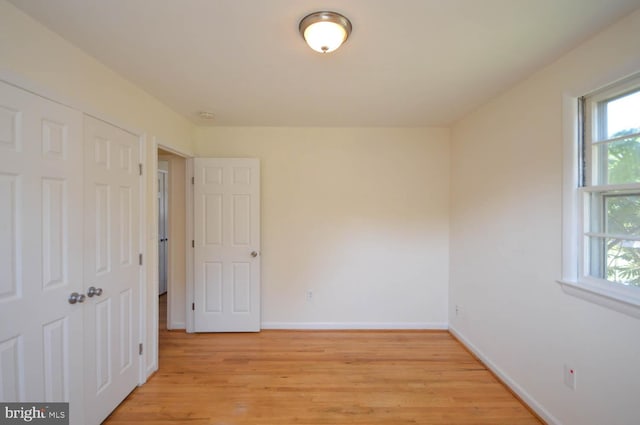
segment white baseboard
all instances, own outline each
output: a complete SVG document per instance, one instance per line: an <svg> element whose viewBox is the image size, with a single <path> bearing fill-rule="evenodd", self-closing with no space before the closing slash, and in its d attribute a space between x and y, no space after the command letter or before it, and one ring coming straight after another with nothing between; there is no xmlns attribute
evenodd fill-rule
<svg viewBox="0 0 640 425"><path fill-rule="evenodd" d="M413 322L262 322L261 328L267 330L448 330L448 323Z"/></svg>
<svg viewBox="0 0 640 425"><path fill-rule="evenodd" d="M449 326L449 332L452 334L476 356L480 359L483 364L487 367L506 385L516 394L549 425L562 425L560 421L552 415L536 400L510 377L496 365L473 344L457 330L453 326Z"/></svg>
<svg viewBox="0 0 640 425"><path fill-rule="evenodd" d="M172 322L169 327L168 325L167 328L169 330L179 330L186 329L186 325L185 322Z"/></svg>
<svg viewBox="0 0 640 425"><path fill-rule="evenodd" d="M144 384L150 377L150 376L158 370L158 365L155 361L154 363L148 366L145 371L146 375L144 382L140 383L139 386Z"/></svg>

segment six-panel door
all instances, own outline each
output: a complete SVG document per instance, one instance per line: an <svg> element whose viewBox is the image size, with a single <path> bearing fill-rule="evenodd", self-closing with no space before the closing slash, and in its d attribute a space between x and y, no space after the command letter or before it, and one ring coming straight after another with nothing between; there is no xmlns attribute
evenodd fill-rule
<svg viewBox="0 0 640 425"><path fill-rule="evenodd" d="M86 423L99 423L135 388L138 378L139 364L138 360L140 283L139 196L140 188L138 138L125 131L88 116L84 120L85 136L85 169L84 176L85 198L85 230L84 280L87 297L84 308L85 344L85 403Z"/></svg>
<svg viewBox="0 0 640 425"><path fill-rule="evenodd" d="M194 260L194 323L196 332L243 332L260 330L260 168L258 159L230 159L196 158L194 162L194 243L195 247Z"/></svg>
<svg viewBox="0 0 640 425"><path fill-rule="evenodd" d="M80 296L72 305L68 298L74 293L83 294L82 267L83 249L82 242L83 200L82 113L0 82L0 400L7 403L13 401L70 402L71 424L82 424L83 326L82 321L83 307Z"/></svg>

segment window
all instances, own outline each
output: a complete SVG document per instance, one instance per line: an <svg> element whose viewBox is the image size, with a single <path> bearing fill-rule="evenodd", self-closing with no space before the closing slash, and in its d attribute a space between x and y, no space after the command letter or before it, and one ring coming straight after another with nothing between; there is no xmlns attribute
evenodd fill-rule
<svg viewBox="0 0 640 425"><path fill-rule="evenodd" d="M581 98L578 117L580 122L578 130L580 145L577 152L578 187L573 189L576 194L577 205L575 209L577 216L577 283L602 295L640 306L640 78L635 78Z"/></svg>

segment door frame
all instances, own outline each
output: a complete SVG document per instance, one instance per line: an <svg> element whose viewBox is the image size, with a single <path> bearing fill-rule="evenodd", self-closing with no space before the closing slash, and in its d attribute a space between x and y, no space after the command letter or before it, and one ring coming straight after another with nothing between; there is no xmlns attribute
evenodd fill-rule
<svg viewBox="0 0 640 425"><path fill-rule="evenodd" d="M192 247L192 249L187 249L186 262L186 286L185 307L186 311L185 318L186 325L185 329L187 333L195 333L195 312L193 308L194 298L194 254L193 250L194 232L194 164L194 158L188 158L186 165L185 193L186 195L186 227L187 247Z"/></svg>
<svg viewBox="0 0 640 425"><path fill-rule="evenodd" d="M178 200L180 196L175 191L183 192L182 185L179 189L175 180L186 180L186 157L170 151L167 147L160 145L158 149L163 151L158 153L158 162L164 161L168 162L167 195L167 206L168 226L166 236L170 240L167 246L167 284L166 293L167 311L166 324L168 330L182 330L186 327L184 316L185 304L175 305L176 298L184 299L186 291L186 274L176 273L175 268L180 253L185 253L184 249L180 250L176 248L184 242L184 231L182 236L174 232L175 227L184 227L186 232L186 210L184 202ZM185 168L180 172L176 171L175 167L180 161ZM176 322L176 316L184 318ZM182 209L182 213L177 213L178 209ZM161 170L158 171L160 177Z"/></svg>
<svg viewBox="0 0 640 425"><path fill-rule="evenodd" d="M62 105L121 129L135 136L138 140L140 160L142 171L140 178L139 205L140 217L139 230L140 252L145 260L149 258L147 251L147 231L145 219L147 213L146 202L147 193L146 188L147 177L146 150L148 137L145 131L132 127L109 115L98 111L93 108L75 101L64 95L52 90L21 75L10 71L2 70L0 74L0 81L20 89ZM144 343L147 335L146 328L146 320L147 312L145 300L147 278L146 267L140 267L139 280L140 301L139 310L140 335L138 343ZM146 369L145 356L139 356L139 367L138 386L143 385L150 374L145 373ZM157 343L154 351L157 353Z"/></svg>
<svg viewBox="0 0 640 425"><path fill-rule="evenodd" d="M152 315L153 321L152 327L153 361L154 366L149 368L150 372L149 375L158 369L159 335L158 324L159 320L158 301L159 293L157 284L159 276L158 263L158 243L152 244L152 251L149 255L151 268L151 272L150 280L156 284L151 286L151 292L149 300L156 300L151 304L153 309ZM159 159L158 148L185 159L186 165L186 172L185 181L187 188L190 184L189 173L189 164L192 160L193 156L190 154L165 144L156 137L152 137L153 160L149 167L149 172L157 176ZM189 311L187 308L189 297L189 260L190 250L187 249L185 285L186 285L185 324L188 333ZM186 233L185 237L190 240L189 226L191 221L190 216L190 197L188 191L185 196L186 200L185 210L186 212ZM151 229L155 229L155 233L151 233L150 237L158 233L158 203L154 202L150 213L153 218L153 221ZM171 288L174 283L171 277L172 273L167 273L167 297L168 309L167 314L170 315ZM152 180L152 193L158 194L157 177ZM171 267L170 258L169 259L168 271ZM188 248L190 243L184 246Z"/></svg>
<svg viewBox="0 0 640 425"><path fill-rule="evenodd" d="M159 181L161 175L164 182L164 191L158 191L158 198L161 201L162 207L158 209L164 209L164 235L167 239L169 231L169 199L168 200L169 190L167 186L169 183L170 175L169 170L162 170L158 168L157 174ZM170 259L167 245L165 245L164 261L165 287L165 292L169 298L169 280L168 276ZM166 162L168 167L170 167L169 161L159 158L158 162ZM170 308L167 312L168 316L167 322L170 322ZM160 225L160 210L158 219ZM159 267L161 266L159 257ZM160 289L159 294L160 296Z"/></svg>

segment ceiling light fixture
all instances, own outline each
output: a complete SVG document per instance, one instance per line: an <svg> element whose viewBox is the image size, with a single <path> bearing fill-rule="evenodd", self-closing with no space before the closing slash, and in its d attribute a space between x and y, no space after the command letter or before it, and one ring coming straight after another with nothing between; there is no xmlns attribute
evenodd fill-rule
<svg viewBox="0 0 640 425"><path fill-rule="evenodd" d="M309 46L314 50L321 53L329 53L339 48L348 38L352 30L352 23L344 16L335 12L327 11L321 11L312 13L306 16L300 21L299 30L301 34Z"/></svg>
<svg viewBox="0 0 640 425"><path fill-rule="evenodd" d="M207 120L213 120L215 119L215 115L211 112L207 111L199 111L197 114L200 119Z"/></svg>

